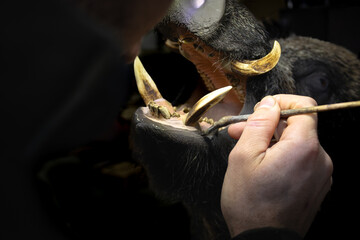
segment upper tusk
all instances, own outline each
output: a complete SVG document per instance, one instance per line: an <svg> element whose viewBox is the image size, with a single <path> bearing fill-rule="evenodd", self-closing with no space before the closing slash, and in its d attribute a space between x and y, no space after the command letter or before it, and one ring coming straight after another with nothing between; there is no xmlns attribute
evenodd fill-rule
<svg viewBox="0 0 360 240"><path fill-rule="evenodd" d="M216 90L211 92L203 97L198 101L194 104L192 108L188 114L185 120L185 125L190 126L194 125L201 117L205 112L218 103L219 103L232 88L232 86L228 86Z"/></svg>
<svg viewBox="0 0 360 240"><path fill-rule="evenodd" d="M155 83L145 69L143 65L138 57L136 57L134 61L134 71L137 85L139 92L143 99L146 105L147 105L151 102L157 99L161 99L163 98L158 89Z"/></svg>
<svg viewBox="0 0 360 240"><path fill-rule="evenodd" d="M281 47L278 41L275 40L273 47L273 48L269 54L262 58L257 60L238 62L233 62L232 65L232 69L244 75L251 76L260 75L270 71L271 70L276 66L280 58L281 54Z"/></svg>
<svg viewBox="0 0 360 240"><path fill-rule="evenodd" d="M145 69L142 64L139 58L137 56L134 62L134 71L137 85L139 92L145 103L149 107L150 111L155 111L155 116L159 116L158 112L160 112L160 115L167 119L169 119L176 112L170 102L163 98L158 89L155 83Z"/></svg>

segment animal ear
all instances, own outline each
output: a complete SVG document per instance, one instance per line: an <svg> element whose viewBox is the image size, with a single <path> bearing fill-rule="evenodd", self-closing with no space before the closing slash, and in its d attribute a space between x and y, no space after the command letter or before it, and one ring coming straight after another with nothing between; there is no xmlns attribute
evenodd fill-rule
<svg viewBox="0 0 360 240"><path fill-rule="evenodd" d="M319 105L320 104L331 103L331 98L332 94L331 93L332 91L330 85L330 78L327 73L321 70L321 69L317 69L307 75L295 77L298 92L302 95L306 95L311 97L315 99Z"/></svg>
<svg viewBox="0 0 360 240"><path fill-rule="evenodd" d="M329 86L329 78L326 73L319 71L321 72L314 72L309 75L305 77L304 77L303 81L307 84L311 91L312 91L315 93L321 94L323 92L327 91Z"/></svg>

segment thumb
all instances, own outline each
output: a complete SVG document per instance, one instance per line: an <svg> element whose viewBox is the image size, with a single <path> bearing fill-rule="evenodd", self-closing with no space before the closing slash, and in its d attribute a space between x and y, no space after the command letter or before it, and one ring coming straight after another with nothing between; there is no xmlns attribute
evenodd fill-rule
<svg viewBox="0 0 360 240"><path fill-rule="evenodd" d="M243 132L234 150L235 151L240 151L242 157L255 160L264 155L269 146L280 118L280 108L276 101L274 97L268 96L263 98L260 103L255 106L255 111L249 118L247 122Z"/></svg>

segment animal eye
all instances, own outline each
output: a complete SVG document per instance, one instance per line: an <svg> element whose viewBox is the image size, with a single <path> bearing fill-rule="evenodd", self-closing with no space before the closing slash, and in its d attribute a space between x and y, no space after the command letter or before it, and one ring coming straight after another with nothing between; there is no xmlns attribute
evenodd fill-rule
<svg viewBox="0 0 360 240"><path fill-rule="evenodd" d="M299 77L297 79L297 87L299 94L303 95L307 95L314 98L318 103L319 104L323 104L329 101L330 101L331 96L330 83L329 77L326 72L321 71L317 71L309 74L305 76Z"/></svg>

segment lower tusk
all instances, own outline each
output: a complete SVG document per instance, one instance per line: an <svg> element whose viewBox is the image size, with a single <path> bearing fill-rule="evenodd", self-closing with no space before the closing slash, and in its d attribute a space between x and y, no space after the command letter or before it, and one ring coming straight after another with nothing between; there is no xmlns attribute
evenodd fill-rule
<svg viewBox="0 0 360 240"><path fill-rule="evenodd" d="M145 103L147 105L151 102L155 101L157 99L161 99L163 98L158 89L156 85L149 74L147 72L143 66L139 58L137 56L134 62L134 71L137 85L139 92Z"/></svg>
<svg viewBox="0 0 360 240"><path fill-rule="evenodd" d="M247 76L251 76L260 75L270 71L271 70L276 66L280 58L281 54L281 48L279 42L275 40L272 51L264 57L260 59L256 60L240 62L233 62L232 65L232 69L235 71Z"/></svg>
<svg viewBox="0 0 360 240"><path fill-rule="evenodd" d="M189 126L193 126L202 116L208 110L212 107L219 103L232 88L232 86L228 86L216 90L211 92L203 97L197 102L194 105L188 114L185 120L185 125Z"/></svg>

